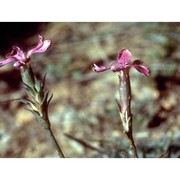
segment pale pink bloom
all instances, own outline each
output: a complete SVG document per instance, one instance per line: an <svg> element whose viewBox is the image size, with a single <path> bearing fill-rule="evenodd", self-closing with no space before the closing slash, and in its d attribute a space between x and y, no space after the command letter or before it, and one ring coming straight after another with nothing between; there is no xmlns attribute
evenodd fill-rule
<svg viewBox="0 0 180 180"><path fill-rule="evenodd" d="M144 62L140 60L136 60L132 62L129 60L133 57L132 56L130 51L126 49L122 49L118 54L117 61L114 61L110 63L110 66L97 66L95 63L93 67L92 66L93 71L98 72L102 72L108 70L112 70L114 72L118 72L127 68L129 68L133 67L141 73L145 75L145 76L149 76L150 74L150 69L147 67L142 65L143 63Z"/></svg>
<svg viewBox="0 0 180 180"><path fill-rule="evenodd" d="M50 46L52 42L51 40L44 40L44 38L40 35L38 35L39 39L39 41L36 47L32 49L31 49L26 53L23 52L19 47L15 46L12 47L12 49L11 53L10 53L6 55L7 59L1 62L0 63L0 67L1 67L13 61L17 61L14 63L14 67L19 67L23 66L30 61L30 58L32 54L45 52Z"/></svg>

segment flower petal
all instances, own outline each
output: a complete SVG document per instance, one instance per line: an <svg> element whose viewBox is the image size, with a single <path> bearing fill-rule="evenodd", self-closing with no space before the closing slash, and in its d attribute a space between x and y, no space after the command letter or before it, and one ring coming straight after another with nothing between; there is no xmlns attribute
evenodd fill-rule
<svg viewBox="0 0 180 180"><path fill-rule="evenodd" d="M94 66L92 68L93 71L96 72L102 72L110 69L110 67L102 66L97 66L95 63Z"/></svg>
<svg viewBox="0 0 180 180"><path fill-rule="evenodd" d="M52 42L51 40L44 40L43 36L39 35L37 36L39 36L39 40L38 45L34 48L30 50L27 52L27 56L25 57L30 58L31 55L35 53L39 53L44 52L49 48Z"/></svg>
<svg viewBox="0 0 180 180"><path fill-rule="evenodd" d="M118 66L119 65L115 66L112 65L110 68L113 72L119 72L121 70L126 69L124 67L120 65Z"/></svg>
<svg viewBox="0 0 180 180"><path fill-rule="evenodd" d="M140 65L131 65L138 70L138 71L146 76L149 76L150 74L150 69L148 67Z"/></svg>
<svg viewBox="0 0 180 180"><path fill-rule="evenodd" d="M18 61L16 63L15 62L13 66L16 67L20 67L24 65L25 64L23 64Z"/></svg>
<svg viewBox="0 0 180 180"><path fill-rule="evenodd" d="M35 50L37 51L33 53L39 53L44 52L49 48L52 43L52 41L50 40L44 40L42 47L37 50Z"/></svg>
<svg viewBox="0 0 180 180"><path fill-rule="evenodd" d="M130 64L134 65L138 65L143 64L143 61L141 60L135 60Z"/></svg>
<svg viewBox="0 0 180 180"><path fill-rule="evenodd" d="M13 46L13 49L11 53L10 52L10 56L15 58L19 61L23 63L23 60L24 62L26 58L24 53L19 47L15 46Z"/></svg>
<svg viewBox="0 0 180 180"><path fill-rule="evenodd" d="M132 56L130 51L126 49L122 49L118 54L117 60L119 65L120 64L124 66L125 66L125 64L129 63Z"/></svg>
<svg viewBox="0 0 180 180"><path fill-rule="evenodd" d="M1 62L0 63L0 67L1 67L11 62L17 60L15 58L11 57Z"/></svg>

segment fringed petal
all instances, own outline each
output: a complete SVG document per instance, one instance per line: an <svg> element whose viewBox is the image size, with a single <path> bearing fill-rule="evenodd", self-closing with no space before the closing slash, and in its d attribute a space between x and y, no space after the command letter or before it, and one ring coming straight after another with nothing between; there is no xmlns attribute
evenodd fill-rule
<svg viewBox="0 0 180 180"><path fill-rule="evenodd" d="M95 72L102 72L110 69L110 67L102 66L97 66L95 63L92 67L92 70Z"/></svg>
<svg viewBox="0 0 180 180"><path fill-rule="evenodd" d="M15 58L11 57L1 62L0 63L0 67L1 67L11 62L17 60Z"/></svg>
<svg viewBox="0 0 180 180"><path fill-rule="evenodd" d="M27 52L27 56L25 57L30 58L31 55L35 53L39 53L44 52L51 46L52 42L51 40L44 40L44 39L41 35L37 35L39 36L39 40L38 45L34 48L30 50Z"/></svg>
<svg viewBox="0 0 180 180"><path fill-rule="evenodd" d="M130 64L135 65L139 65L143 64L143 61L141 60L135 60Z"/></svg>
<svg viewBox="0 0 180 180"><path fill-rule="evenodd" d="M130 51L126 49L122 49L118 54L117 60L119 65L120 63L123 67L124 66L129 63L132 56Z"/></svg>
<svg viewBox="0 0 180 180"><path fill-rule="evenodd" d="M112 65L110 68L113 72L119 72L121 70L126 69L124 67L120 65L118 66L119 65L115 66Z"/></svg>
<svg viewBox="0 0 180 180"><path fill-rule="evenodd" d="M135 67L136 69L137 70L141 73L146 76L149 76L150 74L150 69L148 67L140 65L133 65L134 69Z"/></svg>

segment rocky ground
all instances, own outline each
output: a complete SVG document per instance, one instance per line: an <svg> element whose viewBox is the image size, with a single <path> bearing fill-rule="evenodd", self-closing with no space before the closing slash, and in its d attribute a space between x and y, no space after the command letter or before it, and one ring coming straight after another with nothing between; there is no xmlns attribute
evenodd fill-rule
<svg viewBox="0 0 180 180"><path fill-rule="evenodd" d="M43 75L47 73L46 87L53 93L53 98L50 105L49 113L53 131L66 156L74 158L95 157L105 158L109 157L132 157L127 141L123 133L115 99L118 98L118 79L117 75L111 72L106 72L97 74L91 70L91 66L94 62L99 65L105 65L109 62L116 59L118 51L123 48L129 49L133 55L133 59L142 59L145 65L149 66L151 70L151 76L145 77L133 69L131 70L132 102L132 109L134 120L134 136L138 151L139 157L159 157L163 154L166 157L180 157L180 115L179 110L180 94L179 87L180 71L179 67L180 61L180 24L178 23L61 23L38 23L32 32L27 34L27 29L23 30L22 35L8 35L12 39L7 38L8 43L2 48L0 60L3 60L5 54L11 50L12 43L17 42L18 45L26 50L33 46L37 41L37 34L43 35L46 39L51 38L53 43L51 48L47 53L34 55L32 61L32 67L38 78L42 79ZM24 105L16 101L4 102L8 100L27 96L22 85L19 70L13 69L12 64L0 69L0 99L1 103L0 110L1 115L0 120L0 157L58 157L56 152L51 143L46 131L40 126L31 113L24 109ZM6 24L1 24L2 28ZM19 28L23 24L18 24Z"/></svg>

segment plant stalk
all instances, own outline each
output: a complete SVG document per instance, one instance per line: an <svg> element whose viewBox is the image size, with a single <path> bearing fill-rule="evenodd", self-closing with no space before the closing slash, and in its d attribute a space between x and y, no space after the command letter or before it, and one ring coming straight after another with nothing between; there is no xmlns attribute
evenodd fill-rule
<svg viewBox="0 0 180 180"><path fill-rule="evenodd" d="M66 158L65 157L53 133L50 127L50 123L48 115L48 110L49 104L52 98L52 94L49 98L49 90L48 92L45 88L45 75L42 82L39 82L36 78L34 73L30 65L26 65L26 66L21 67L21 74L22 80L26 88L27 93L31 100L25 99L21 100L27 105L27 110L28 110L33 113L36 118L36 119L40 124L41 126L47 130L48 130L50 137L55 147L58 152L59 157L64 158Z"/></svg>
<svg viewBox="0 0 180 180"><path fill-rule="evenodd" d="M132 153L133 151L134 157L134 158L138 158L137 150L134 141L133 134L132 121L131 104L131 88L129 74L129 69L127 68L125 69L120 71L118 75L119 77L119 85L120 101L119 104L118 102L119 112L121 119L124 131L128 140Z"/></svg>
<svg viewBox="0 0 180 180"><path fill-rule="evenodd" d="M57 151L60 158L65 158L64 154L57 141L50 127L49 129L48 127L47 131L48 129L49 135Z"/></svg>

